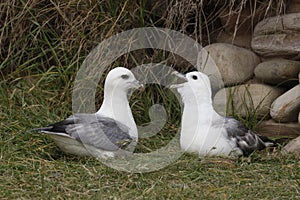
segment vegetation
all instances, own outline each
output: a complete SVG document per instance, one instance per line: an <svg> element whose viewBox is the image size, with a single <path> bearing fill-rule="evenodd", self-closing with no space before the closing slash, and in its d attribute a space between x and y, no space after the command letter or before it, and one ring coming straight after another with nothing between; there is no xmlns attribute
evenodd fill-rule
<svg viewBox="0 0 300 200"><path fill-rule="evenodd" d="M295 199L300 198L300 159L292 156L280 156L280 146L273 149L255 153L248 158L240 158L236 160L224 158L199 158L195 155L184 154L177 161L163 169L149 173L129 173L115 170L92 158L80 158L62 153L48 137L39 133L25 132L29 129L46 125L64 118L72 113L72 87L77 72L86 56L102 40L122 31L138 27L151 26L168 27L188 34L205 44L212 42L219 23L214 17L222 10L237 11L241 4L257 2L256 6L265 11L265 17L273 10L280 12L281 7L271 1L266 5L255 0L228 1L227 8L223 1L210 1L210 3L198 3L195 10L195 1L182 2L175 0L169 2L161 1L154 2L145 0L139 1L94 1L53 1L21 0L0 2L0 70L0 199L76 199L80 198L95 199L206 199ZM138 126L149 123L148 108L157 102L165 106L168 118L167 123L160 133L155 136L140 141L136 152L149 152L163 146L171 140L178 130L180 122L180 108L178 100L169 90L156 85L149 85L143 93L139 92L134 93L130 101ZM136 64L167 59L168 55L161 51L140 50L118 58L109 68L120 65L130 68ZM102 101L102 92L103 80L101 79L96 99L96 108ZM190 69L176 67L183 72ZM201 23L193 18L193 14L199 18Z"/></svg>

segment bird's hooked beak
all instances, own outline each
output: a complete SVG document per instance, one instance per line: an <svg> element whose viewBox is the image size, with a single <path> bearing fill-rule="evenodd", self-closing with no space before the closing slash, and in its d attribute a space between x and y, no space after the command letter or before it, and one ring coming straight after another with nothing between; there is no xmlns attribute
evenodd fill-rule
<svg viewBox="0 0 300 200"><path fill-rule="evenodd" d="M140 91L144 91L145 88L144 83L143 85L140 81L136 80L132 82L134 88L139 90Z"/></svg>
<svg viewBox="0 0 300 200"><path fill-rule="evenodd" d="M185 75L186 74L183 74L177 71L175 71L170 74L174 77L175 77L174 80L175 81L171 84L169 86L170 89L175 89L180 87L183 86L184 83L188 82L188 80Z"/></svg>

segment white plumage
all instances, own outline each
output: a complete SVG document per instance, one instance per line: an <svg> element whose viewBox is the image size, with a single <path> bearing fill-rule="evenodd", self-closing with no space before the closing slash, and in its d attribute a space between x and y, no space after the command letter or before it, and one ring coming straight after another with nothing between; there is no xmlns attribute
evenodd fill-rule
<svg viewBox="0 0 300 200"><path fill-rule="evenodd" d="M137 128L128 101L128 93L130 89L136 89L144 86L138 82L130 70L122 67L118 67L111 70L107 75L104 86L104 100L99 110L93 114L75 114L62 121L50 125L46 127L37 128L30 131L40 131L49 135L60 148L64 152L81 156L93 156L99 158L114 157L115 155L128 153L133 151L137 142L138 136Z"/></svg>
<svg viewBox="0 0 300 200"><path fill-rule="evenodd" d="M172 88L176 88L180 95L181 95L184 106L183 111L182 118L180 142L181 147L184 151L197 153L201 156L207 156L212 155L225 156L248 155L256 150L260 150L273 143L268 138L259 135L250 130L240 122L233 118L229 117L224 117L218 114L214 109L212 105L212 97L210 81L206 75L200 72L190 72L185 75L187 82L180 84L175 84L170 87ZM177 76L183 77L183 75L176 73Z"/></svg>

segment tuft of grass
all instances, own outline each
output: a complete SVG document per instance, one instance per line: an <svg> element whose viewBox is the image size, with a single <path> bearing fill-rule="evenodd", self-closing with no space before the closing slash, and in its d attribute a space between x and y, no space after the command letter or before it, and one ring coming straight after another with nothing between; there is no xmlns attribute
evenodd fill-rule
<svg viewBox="0 0 300 200"><path fill-rule="evenodd" d="M251 92L249 90L248 86L243 86L243 90L239 92L240 86L237 85L229 88L229 92L226 103L226 115L231 116L243 122L249 129L254 130L258 124L269 117L269 112L264 113L266 109L265 100L270 93L271 91L263 96L262 97L259 102L254 102L252 96Z"/></svg>
<svg viewBox="0 0 300 200"><path fill-rule="evenodd" d="M1 46L0 51L0 62L1 76L8 81L11 75L18 76L23 76L29 72L35 72L35 70L40 70L44 71L53 66L61 66L59 67L72 66L73 70L78 68L87 54L101 41L121 31L142 26L150 25L155 22L144 23L144 15L150 16L145 4L141 2L128 3L128 0L118 1L113 0L105 1L81 1L77 2L73 1L42 1L33 0L29 1L12 1L0 3L0 16L2 27L1 26L0 42Z"/></svg>

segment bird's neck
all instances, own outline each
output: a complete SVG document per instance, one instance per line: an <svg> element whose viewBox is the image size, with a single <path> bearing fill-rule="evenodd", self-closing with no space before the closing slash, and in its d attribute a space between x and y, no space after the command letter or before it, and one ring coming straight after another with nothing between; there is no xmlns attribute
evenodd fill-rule
<svg viewBox="0 0 300 200"><path fill-rule="evenodd" d="M198 95L200 96L189 96L183 97L183 101L185 106L191 106L189 107L196 106L200 106L205 105L209 107L209 108L213 108L212 106L212 102L211 97L205 97Z"/></svg>
<svg viewBox="0 0 300 200"><path fill-rule="evenodd" d="M212 121L218 120L222 117L215 111L213 106L211 97L198 95L198 96L183 97L184 108L183 111L183 116L182 116L185 120L186 121L182 123L189 123L187 124L193 123L200 124L198 125L210 126L210 124L214 122Z"/></svg>
<svg viewBox="0 0 300 200"><path fill-rule="evenodd" d="M211 101L206 101L209 99L204 99L202 98L195 100L195 98L189 98L188 101L184 101L184 105L181 124L181 129L180 142L181 148L191 152L199 152L203 146L204 150L205 149L207 138L211 137L211 135L216 135L213 128L215 123L221 119L221 117L214 109L212 105Z"/></svg>
<svg viewBox="0 0 300 200"><path fill-rule="evenodd" d="M130 135L133 136L137 137L137 128L130 108L127 95L127 92L114 90L112 91L108 89L104 91L104 99L102 104L100 108L97 113L98 114L103 115L101 116L109 117L116 120L129 127L130 129Z"/></svg>
<svg viewBox="0 0 300 200"><path fill-rule="evenodd" d="M190 108L201 107L205 107L213 112L215 112L212 105L212 99L210 94L208 93L204 95L199 92L200 93L196 92L186 91L188 92L184 93L181 94L184 105L184 107Z"/></svg>

